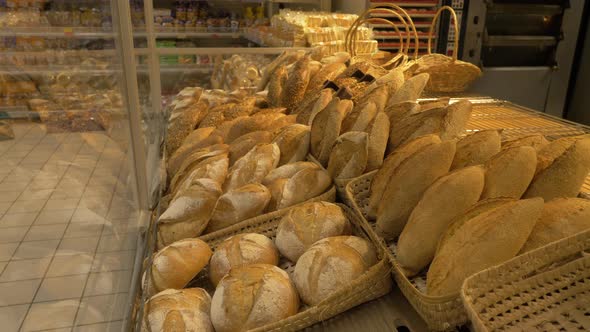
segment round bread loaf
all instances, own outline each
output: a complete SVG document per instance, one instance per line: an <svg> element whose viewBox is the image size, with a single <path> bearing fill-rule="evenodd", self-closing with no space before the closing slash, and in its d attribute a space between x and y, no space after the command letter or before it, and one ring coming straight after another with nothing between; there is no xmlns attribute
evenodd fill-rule
<svg viewBox="0 0 590 332"><path fill-rule="evenodd" d="M350 284L378 261L374 246L364 239L354 236L338 236L323 239L311 246L298 260L294 270L293 279L302 300L309 305L315 305L324 300L338 290Z"/></svg>
<svg viewBox="0 0 590 332"><path fill-rule="evenodd" d="M231 269L252 264L261 263L273 265L277 265L279 260L279 254L273 242L267 237L261 234L251 233L246 233L233 236L223 241L215 251L211 259L209 270L209 277L215 286Z"/></svg>
<svg viewBox="0 0 590 332"><path fill-rule="evenodd" d="M303 253L316 242L324 238L350 234L350 225L341 208L334 204L326 202L314 202L307 203L292 209L289 213L282 218L278 227L275 242L281 254L293 262L296 262Z"/></svg>
<svg viewBox="0 0 590 332"><path fill-rule="evenodd" d="M195 331L212 332L214 331L209 314L211 303L211 298L207 292L200 288L187 288L189 289L176 290L170 289L160 292L149 299L144 306L144 313L143 326L142 330L154 332L181 331Z"/></svg>
<svg viewBox="0 0 590 332"><path fill-rule="evenodd" d="M263 264L255 264L233 269L219 282L212 299L211 308L211 319L216 332L230 332L251 330L284 319L297 313L299 306L299 301L297 293L286 272L273 265Z"/></svg>

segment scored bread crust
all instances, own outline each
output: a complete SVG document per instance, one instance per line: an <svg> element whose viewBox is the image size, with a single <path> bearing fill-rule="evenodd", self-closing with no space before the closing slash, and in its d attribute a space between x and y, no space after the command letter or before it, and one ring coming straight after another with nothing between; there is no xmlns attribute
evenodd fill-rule
<svg viewBox="0 0 590 332"><path fill-rule="evenodd" d="M226 180L223 186L224 192L237 188L238 188L250 183L260 183L269 172L277 167L280 157L280 151L278 147L274 142L269 144L261 144L257 145L244 156L238 160L236 162L230 169Z"/></svg>
<svg viewBox="0 0 590 332"><path fill-rule="evenodd" d="M316 163L304 161L297 161L299 162L290 163L279 167L269 172L262 182L263 185L268 185L274 181L278 179L285 178L290 178L298 172L304 169L311 168L316 169L320 167Z"/></svg>
<svg viewBox="0 0 590 332"><path fill-rule="evenodd" d="M533 178L535 171L537 157L534 148L527 146L514 147L516 148L505 149L493 157L485 164L486 170L486 182L481 199L504 197L511 198L520 198L526 191Z"/></svg>
<svg viewBox="0 0 590 332"><path fill-rule="evenodd" d="M239 159L249 152L252 148L258 144L263 144L271 142L273 137L271 133L267 131L255 131L241 136L232 142L229 146L229 166L231 166Z"/></svg>
<svg viewBox="0 0 590 332"><path fill-rule="evenodd" d="M379 112L375 117L367 130L369 136L368 157L367 166L365 172L371 171L377 169L382 165L388 141L390 129L390 124L389 119L384 112Z"/></svg>
<svg viewBox="0 0 590 332"><path fill-rule="evenodd" d="M209 314L211 305L211 298L205 290L200 288L188 288L180 290L168 289L153 296L145 303L143 319L142 331L191 331L214 332L213 326L211 322Z"/></svg>
<svg viewBox="0 0 590 332"><path fill-rule="evenodd" d="M504 149L521 146L530 146L534 148L538 152L550 143L542 134L534 134L532 135L524 136L519 138L503 142L502 145L502 149Z"/></svg>
<svg viewBox="0 0 590 332"><path fill-rule="evenodd" d="M371 122L377 114L377 108L374 102L369 101L363 104L356 104L351 111L347 114L342 123L341 133L345 133L351 131L365 131Z"/></svg>
<svg viewBox="0 0 590 332"><path fill-rule="evenodd" d="M324 133L324 130L326 127L330 113L337 109L341 100L337 97L333 97L330 101L323 109L318 112L311 122L310 145L310 149L311 153L316 159L319 158L322 146L322 141Z"/></svg>
<svg viewBox="0 0 590 332"><path fill-rule="evenodd" d="M322 165L326 166L330 157L332 149L338 138L340 136L342 121L351 110L353 106L353 102L349 100L340 100L335 108L328 108L327 118L323 129L323 133L320 144L320 151L317 159Z"/></svg>
<svg viewBox="0 0 590 332"><path fill-rule="evenodd" d="M332 178L339 179L352 178L362 175L367 166L369 143L369 137L366 132L352 131L339 136L334 145L331 151L327 169Z"/></svg>

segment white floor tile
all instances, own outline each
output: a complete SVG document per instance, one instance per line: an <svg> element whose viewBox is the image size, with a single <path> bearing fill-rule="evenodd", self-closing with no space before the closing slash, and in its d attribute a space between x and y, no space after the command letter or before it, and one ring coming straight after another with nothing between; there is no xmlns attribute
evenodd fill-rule
<svg viewBox="0 0 590 332"><path fill-rule="evenodd" d="M67 228L65 233L64 238L87 237L99 237L101 233L103 228L103 224L81 223L70 223Z"/></svg>
<svg viewBox="0 0 590 332"><path fill-rule="evenodd" d="M66 224L70 222L72 216L74 211L72 208L68 210L48 211L44 211L40 212L36 219L34 223L36 225L41 225L62 224Z"/></svg>
<svg viewBox="0 0 590 332"><path fill-rule="evenodd" d="M21 227L30 226L35 220L38 214L36 211L32 213L25 213L5 214L0 220L0 228L13 227Z"/></svg>
<svg viewBox="0 0 590 332"><path fill-rule="evenodd" d="M60 301L56 301L32 304L23 324L22 331L31 331L51 329L67 327L73 326L73 324L79 304L79 300L64 300Z"/></svg>
<svg viewBox="0 0 590 332"><path fill-rule="evenodd" d="M0 297L0 306L4 306L22 304L26 304L31 303L35 294L41 282L41 279L36 279L32 280L18 281L10 282L6 282L0 283L0 294L2 294Z"/></svg>
<svg viewBox="0 0 590 332"><path fill-rule="evenodd" d="M46 277L53 277L73 275L85 274L89 272L91 268L94 257L90 255L82 254L75 255L55 256L52 261L47 272Z"/></svg>
<svg viewBox="0 0 590 332"><path fill-rule="evenodd" d="M0 282L36 279L43 277L51 260L50 258L44 258L40 259L23 260L15 261L11 261L5 266L4 270L0 276Z"/></svg>
<svg viewBox="0 0 590 332"><path fill-rule="evenodd" d="M23 305L19 305L3 307L0 307L0 320L3 332L18 332L21 325L29 308L29 304L25 304Z"/></svg>
<svg viewBox="0 0 590 332"><path fill-rule="evenodd" d="M42 209L46 202L46 200L29 200L25 201L18 201L14 202L8 211L8 213L28 213L40 211Z"/></svg>
<svg viewBox="0 0 590 332"><path fill-rule="evenodd" d="M11 260L12 257L19 245L18 241L17 243L8 243L0 244L0 261L7 261Z"/></svg>
<svg viewBox="0 0 590 332"><path fill-rule="evenodd" d="M102 272L122 270L129 270L133 268L133 264L135 253L135 251L115 251L117 252L97 253L93 262L91 270L93 272Z"/></svg>
<svg viewBox="0 0 590 332"><path fill-rule="evenodd" d="M22 240L29 229L29 227L12 227L10 228L2 228L0 231L0 243L8 243L19 242Z"/></svg>
<svg viewBox="0 0 590 332"><path fill-rule="evenodd" d="M127 309L127 301L128 293L120 293L122 294L105 295L88 297L84 297L80 305L80 309L77 316L76 323L77 325L98 323L122 319Z"/></svg>
<svg viewBox="0 0 590 332"><path fill-rule="evenodd" d="M122 292L126 292L129 290L132 276L131 269L126 271L114 271L108 272L90 273L83 296L99 295L110 294Z"/></svg>
<svg viewBox="0 0 590 332"><path fill-rule="evenodd" d="M54 225L39 225L41 226L33 225L23 240L27 241L46 240L57 239L61 239L68 225L66 224L58 224Z"/></svg>
<svg viewBox="0 0 590 332"><path fill-rule="evenodd" d="M55 255L65 255L84 254L93 256L96 251L99 238L97 237L79 237L75 238L64 238L61 242Z"/></svg>
<svg viewBox="0 0 590 332"><path fill-rule="evenodd" d="M48 278L44 279L35 297L35 302L40 302L58 300L78 298L82 297L83 291L88 277L85 273L81 275L67 276L62 277Z"/></svg>
<svg viewBox="0 0 590 332"><path fill-rule="evenodd" d="M14 260L31 259L38 258L52 257L60 241L59 238L55 240L48 240L25 242L21 242L19 247L17 249L12 258Z"/></svg>

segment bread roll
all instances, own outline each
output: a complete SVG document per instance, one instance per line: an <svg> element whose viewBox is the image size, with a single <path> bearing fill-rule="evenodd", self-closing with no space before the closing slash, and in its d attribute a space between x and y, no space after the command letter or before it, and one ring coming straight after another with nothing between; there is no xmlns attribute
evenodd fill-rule
<svg viewBox="0 0 590 332"><path fill-rule="evenodd" d="M234 332L251 330L268 324L282 320L297 313L299 306L299 301L297 293L286 272L275 266L266 264L253 264L231 270L219 283L212 298L211 307L211 319L216 332Z"/></svg>
<svg viewBox="0 0 590 332"><path fill-rule="evenodd" d="M200 288L190 288L179 290L169 289L156 294L147 301L144 307L143 326L142 330L153 332L182 331L191 331L214 332L209 313L211 306L211 298L205 290Z"/></svg>
<svg viewBox="0 0 590 332"><path fill-rule="evenodd" d="M232 269L259 263L264 264L277 265L279 261L279 253L272 240L262 234L250 233L236 235L226 239L217 247L211 259L209 270L209 276L213 284L217 285L221 279Z"/></svg>
<svg viewBox="0 0 590 332"><path fill-rule="evenodd" d="M175 117L170 119L167 132L166 143L167 154L171 155L178 149L184 140L195 128L204 117L209 106L205 100L200 100L194 106L186 108Z"/></svg>
<svg viewBox="0 0 590 332"><path fill-rule="evenodd" d="M171 202L167 210L162 214L158 220L158 247L161 248L181 239L192 238L199 236L207 226L216 202L221 193L219 186L215 181L208 179L199 179L188 189L179 193L177 197Z"/></svg>
<svg viewBox="0 0 590 332"><path fill-rule="evenodd" d="M306 90L310 80L310 71L308 66L310 61L310 56L305 56L296 62L295 62L288 74L286 83L283 87L282 96L282 106L286 107L289 110L294 110L303 99Z"/></svg>
<svg viewBox="0 0 590 332"><path fill-rule="evenodd" d="M496 130L483 130L467 136L457 142L457 149L451 169L457 169L465 167L483 164L500 151L501 147L501 140L499 132Z"/></svg>
<svg viewBox="0 0 590 332"><path fill-rule="evenodd" d="M382 164L387 146L390 129L389 117L383 112L379 112L367 129L367 133L369 134L368 155L367 166L365 172L368 172L379 168Z"/></svg>
<svg viewBox="0 0 590 332"><path fill-rule="evenodd" d="M222 229L247 219L255 217L262 214L270 201L271 197L270 191L264 186L257 183L250 183L238 188L230 190L219 197L205 233L208 233Z"/></svg>
<svg viewBox="0 0 590 332"><path fill-rule="evenodd" d="M151 276L150 280L152 285L151 289L155 292L160 292L167 289L182 289L208 264L212 254L212 251L206 243L196 238L191 238L177 241L167 246L160 250L154 255L150 272Z"/></svg>
<svg viewBox="0 0 590 332"><path fill-rule="evenodd" d="M377 107L373 101L369 101L366 103L361 105L357 104L352 110L344 119L342 125L341 132L344 133L351 131L366 131L370 124L373 120L377 114Z"/></svg>
<svg viewBox="0 0 590 332"><path fill-rule="evenodd" d="M495 265L500 264L512 258L518 253L529 236L535 224L541 215L544 201L540 198L534 198L506 203L494 209L466 221L440 249L429 268L427 275L427 294L431 296L444 296L458 293L465 278L473 274Z"/></svg>
<svg viewBox="0 0 590 332"><path fill-rule="evenodd" d="M279 167L269 172L267 176L263 179L262 184L265 185L269 185L273 182L278 179L285 178L290 178L298 172L304 169L310 168L313 169L319 169L319 165L312 162L299 161L299 162L290 163Z"/></svg>
<svg viewBox="0 0 590 332"><path fill-rule="evenodd" d="M486 170L486 182L481 199L504 197L511 198L519 198L523 195L530 183L535 171L536 161L536 153L534 149L528 145L504 150L492 158L485 164Z"/></svg>
<svg viewBox="0 0 590 332"><path fill-rule="evenodd" d="M537 156L538 161L535 175L529 187L524 195L525 198L534 197L541 197L548 201L555 198L562 197L574 197L578 195L581 187L590 171L590 135L579 136L559 139L552 142L540 151Z"/></svg>
<svg viewBox="0 0 590 332"><path fill-rule="evenodd" d="M396 168L390 177L382 198L379 204L377 213L376 232L386 239L393 239L399 235L405 225L410 214L422 196L424 192L435 180L449 171L454 156L456 141L444 141L426 146L411 155Z"/></svg>
<svg viewBox="0 0 590 332"><path fill-rule="evenodd" d="M241 136L232 142L229 146L229 165L232 166L236 161L242 157L254 147L258 144L263 144L272 142L272 134L267 131L255 131Z"/></svg>
<svg viewBox="0 0 590 332"><path fill-rule="evenodd" d="M293 273L293 280L302 299L307 305L315 305L328 298L339 290L349 285L357 278L368 271L370 267L377 263L377 257L375 249L371 243L362 238L354 236L337 236L323 239L313 244L298 260Z"/></svg>
<svg viewBox="0 0 590 332"><path fill-rule="evenodd" d="M280 152L278 146L274 143L270 144L261 144L257 145L244 156L237 161L230 169L227 179L223 186L224 192L237 188L238 188L250 183L260 183L269 172L277 166L280 158Z"/></svg>
<svg viewBox="0 0 590 332"><path fill-rule="evenodd" d="M267 98L271 107L279 107L283 105L282 98L283 88L287 81L288 74L285 64L276 69L274 73L270 79L268 90L268 94Z"/></svg>
<svg viewBox="0 0 590 332"><path fill-rule="evenodd" d="M363 174L363 173L366 168L368 156L368 133L353 131L341 135L336 141L330 155L327 169L331 176L336 179L343 179L357 177Z"/></svg>
<svg viewBox="0 0 590 332"><path fill-rule="evenodd" d="M286 164L304 160L309 152L310 140L310 127L305 125L297 124L293 124L283 128L274 139L273 142L278 145L280 152L280 158L279 165L284 165Z"/></svg>
<svg viewBox="0 0 590 332"><path fill-rule="evenodd" d="M298 123L311 126L313 120L317 114L325 108L331 101L335 92L329 88L328 89L324 89L319 92L316 97L310 98L309 103L303 102L299 108L295 111L297 115L296 121Z"/></svg>
<svg viewBox="0 0 590 332"><path fill-rule="evenodd" d="M405 81L401 87L391 96L388 102L388 106L394 105L403 102L410 101L414 101L419 98L423 91L428 81L430 76L426 73L422 73L412 77Z"/></svg>
<svg viewBox="0 0 590 332"><path fill-rule="evenodd" d="M415 275L427 266L433 259L440 237L454 219L478 201L484 186L484 170L482 166L471 166L450 173L436 180L426 191L412 212L399 238L397 250L397 259L408 275Z"/></svg>
<svg viewBox="0 0 590 332"><path fill-rule="evenodd" d="M406 159L424 147L441 142L439 136L435 135L424 135L426 136L419 137L401 146L387 157L384 161L381 167L374 176L371 185L369 202L367 214L371 219L375 219L377 215L377 210L380 203L389 180L396 168Z"/></svg>
<svg viewBox="0 0 590 332"><path fill-rule="evenodd" d="M502 149L506 149L515 147L524 146L530 146L534 148L538 152L547 145L550 143L542 134L535 134L526 136L511 140L502 143Z"/></svg>
<svg viewBox="0 0 590 332"><path fill-rule="evenodd" d="M167 170L169 174L175 174L186 157L187 157L195 150L209 146L223 143L223 138L219 135L212 133L216 129L212 127L205 128L201 128L194 131L186 137L182 144L171 156L168 160Z"/></svg>
<svg viewBox="0 0 590 332"><path fill-rule="evenodd" d="M272 182L269 186L272 197L268 207L266 211L271 211L278 210L298 204L319 196L328 190L332 182L330 175L325 170L318 168L307 168L298 172L289 179L279 179Z"/></svg>
<svg viewBox="0 0 590 332"><path fill-rule="evenodd" d="M335 236L347 235L351 233L351 228L349 223L341 208L337 205L326 202L310 202L291 209L289 213L282 218L277 229L275 242L281 254L293 262L296 262L303 253L316 242L322 239Z"/></svg>
<svg viewBox="0 0 590 332"><path fill-rule="evenodd" d="M583 231L590 229L590 200L579 198L559 198L545 203L541 217L534 227L528 239L521 250L522 253L541 247L550 243L576 234Z"/></svg>
<svg viewBox="0 0 590 332"><path fill-rule="evenodd" d="M342 121L352 108L353 104L351 100L341 100L331 108L332 103L316 116L312 125L312 132L314 126L318 127L322 122L326 125L321 128L317 128L316 131L320 131L321 135L321 139L319 152L317 159L323 166L327 165L333 147L340 134ZM315 120L322 117L325 117L325 121L320 121L316 122Z"/></svg>

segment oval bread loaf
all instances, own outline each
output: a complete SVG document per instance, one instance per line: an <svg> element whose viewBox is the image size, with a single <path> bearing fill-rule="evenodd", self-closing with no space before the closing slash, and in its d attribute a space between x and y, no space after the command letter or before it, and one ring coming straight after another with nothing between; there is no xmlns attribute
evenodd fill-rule
<svg viewBox="0 0 590 332"><path fill-rule="evenodd" d="M284 86L286 83L288 75L287 70L285 65L280 65L274 72L270 79L267 98L271 107L279 107L283 105L282 100L282 95Z"/></svg>
<svg viewBox="0 0 590 332"><path fill-rule="evenodd" d="M367 166L365 172L371 171L377 169L382 165L388 141L388 137L390 130L390 126L389 119L384 112L379 112L374 119L367 130L369 137Z"/></svg>
<svg viewBox="0 0 590 332"><path fill-rule="evenodd" d="M189 156L195 150L216 144L223 144L223 138L219 135L213 133L216 128L210 127L196 129L190 134L187 137L180 147L172 154L168 161L167 168L169 174L175 174L185 158Z"/></svg>
<svg viewBox="0 0 590 332"><path fill-rule="evenodd" d="M311 126L313 120L318 113L324 109L332 100L334 93L333 89L327 89L323 89L315 95L310 97L308 102L304 101L301 105L295 112L297 115L296 119L297 123Z"/></svg>
<svg viewBox="0 0 590 332"><path fill-rule="evenodd" d="M286 179L290 178L300 171L307 168L315 169L319 169L319 167L316 163L304 161L300 161L298 162L290 163L279 167L269 172L267 176L263 179L262 184L265 185L269 185L276 180L281 179Z"/></svg>
<svg viewBox="0 0 590 332"><path fill-rule="evenodd" d="M319 168L306 168L294 174L291 178L275 180L269 187L272 197L269 205L267 211L279 210L288 207L304 202L320 195L327 191L332 184L332 180L328 172Z"/></svg>
<svg viewBox="0 0 590 332"><path fill-rule="evenodd" d="M259 263L264 264L277 265L279 261L279 254L273 242L267 237L261 234L250 233L236 235L226 239L216 248L215 252L211 258L209 269L209 277L213 284L217 285L221 279L232 269L240 267Z"/></svg>
<svg viewBox="0 0 590 332"><path fill-rule="evenodd" d="M333 147L340 134L342 121L352 108L353 102L349 100L341 100L331 108L330 105L316 116L312 125L312 131L314 126L321 125L322 121L317 124L315 120L325 115L324 127L317 128L321 134L319 152L317 159L323 166L327 165Z"/></svg>
<svg viewBox="0 0 590 332"><path fill-rule="evenodd" d="M290 210L288 214L282 217L277 230L275 242L281 254L293 262L297 262L299 258L311 245L320 240L328 237L344 235L348 235L351 231L349 222L339 206L326 202L312 202L303 204Z"/></svg>
<svg viewBox="0 0 590 332"><path fill-rule="evenodd" d="M515 147L524 146L530 146L534 148L538 152L547 145L550 143L542 134L534 134L507 141L502 143L502 149L506 149Z"/></svg>
<svg viewBox="0 0 590 332"><path fill-rule="evenodd" d="M232 142L229 146L229 166L233 166L236 161L248 153L252 148L258 144L263 144L272 142L272 134L267 131L255 131L241 136Z"/></svg>
<svg viewBox="0 0 590 332"><path fill-rule="evenodd" d="M336 141L332 149L328 163L327 169L333 179L343 179L356 177L362 175L367 166L369 142L368 133L352 131L341 135Z"/></svg>
<svg viewBox="0 0 590 332"><path fill-rule="evenodd" d="M310 80L310 71L308 66L310 61L310 56L304 56L303 58L294 63L293 67L289 71L285 85L283 85L282 94L282 105L289 110L294 110L303 99L306 90Z"/></svg>
<svg viewBox="0 0 590 332"><path fill-rule="evenodd" d="M430 77L430 75L426 73L421 73L423 74L416 75L405 81L403 85L391 96L388 102L388 106L394 105L403 102L410 101L414 101L419 98L423 91Z"/></svg>
<svg viewBox="0 0 590 332"><path fill-rule="evenodd" d="M465 137L457 142L457 149L451 169L457 169L465 167L483 164L495 155L501 151L501 138L499 132L496 130L482 130Z"/></svg>
<svg viewBox="0 0 590 332"><path fill-rule="evenodd" d="M209 313L211 306L211 298L205 290L200 288L186 288L188 289L177 290L171 289L165 290L153 296L145 303L142 330L153 332L182 331L191 331L214 332Z"/></svg>
<svg viewBox="0 0 590 332"><path fill-rule="evenodd" d="M175 174L168 174L173 177L170 182L170 191L175 191L179 185L185 181L187 177L199 167L219 159L209 159L215 157L223 159L227 156L229 146L224 144L217 144L197 150L190 154L183 162ZM223 173L224 169L216 169L220 172L215 173ZM227 176L224 173L223 177Z"/></svg>
<svg viewBox="0 0 590 332"><path fill-rule="evenodd" d="M174 186L170 185L170 192L173 198L176 198L180 192L186 190L192 186L196 180L205 178L213 180L221 186L225 180L228 170L229 160L225 154L221 154L215 156L209 157L203 160L195 166L187 176L177 186L174 182Z"/></svg>
<svg viewBox="0 0 590 332"><path fill-rule="evenodd" d="M536 164L536 153L533 147L527 146L523 146L503 150L485 164L486 170L486 182L481 199L504 197L511 198L519 198L523 195L530 183L534 175Z"/></svg>
<svg viewBox="0 0 590 332"><path fill-rule="evenodd" d="M304 160L309 152L310 140L310 127L302 124L293 124L283 128L273 140L278 146L281 154L280 158L279 165L283 165Z"/></svg>
<svg viewBox="0 0 590 332"><path fill-rule="evenodd" d="M274 142L270 144L261 144L257 145L244 156L238 160L236 162L230 169L226 180L223 186L224 192L241 187L250 183L260 183L269 172L277 167L280 157L280 151L278 147Z"/></svg>

